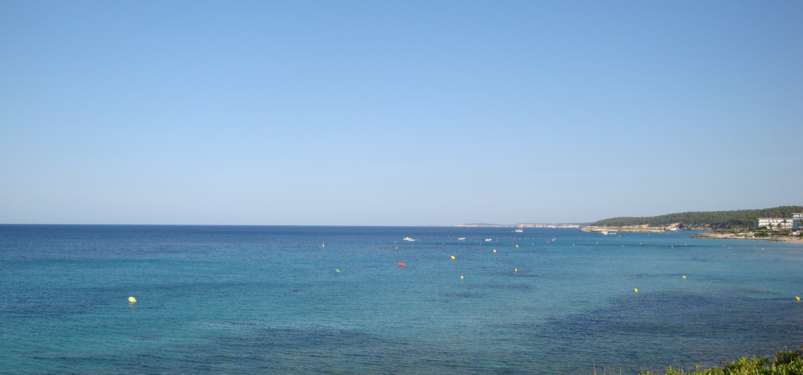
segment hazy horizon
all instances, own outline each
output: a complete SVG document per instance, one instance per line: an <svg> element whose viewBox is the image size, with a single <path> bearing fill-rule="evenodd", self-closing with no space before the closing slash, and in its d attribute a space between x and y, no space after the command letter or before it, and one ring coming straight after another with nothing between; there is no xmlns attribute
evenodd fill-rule
<svg viewBox="0 0 803 375"><path fill-rule="evenodd" d="M435 2L165 2L110 3L106 2L4 1L0 9L0 224L108 224L425 226L473 223L513 223L588 222L620 216L650 216L681 212L766 208L800 203L800 141L803 137L803 2L764 3L688 2Z"/></svg>

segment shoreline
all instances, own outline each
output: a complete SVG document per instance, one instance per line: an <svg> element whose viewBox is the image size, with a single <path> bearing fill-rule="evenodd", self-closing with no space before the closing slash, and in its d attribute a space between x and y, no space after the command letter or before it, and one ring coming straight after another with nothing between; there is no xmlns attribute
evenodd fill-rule
<svg viewBox="0 0 803 375"><path fill-rule="evenodd" d="M751 240L760 240L780 242L785 242L799 244L803 244L803 237L785 236L756 237L752 234L746 233L722 233L708 232L706 233L697 233L690 236L694 238L707 239L728 239Z"/></svg>
<svg viewBox="0 0 803 375"><path fill-rule="evenodd" d="M604 227L600 226L585 226L580 229L581 232L601 232L605 231L612 232L620 232L643 233L663 233L667 230L672 228L668 227L651 227L648 225L636 225L634 226L615 226L617 227L607 226Z"/></svg>

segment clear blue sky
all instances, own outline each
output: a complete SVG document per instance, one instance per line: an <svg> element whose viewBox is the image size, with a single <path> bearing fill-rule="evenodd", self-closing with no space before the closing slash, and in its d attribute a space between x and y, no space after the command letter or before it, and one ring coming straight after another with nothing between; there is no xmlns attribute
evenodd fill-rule
<svg viewBox="0 0 803 375"><path fill-rule="evenodd" d="M655 215L674 212L758 208L803 203L803 2L665 1L598 2L496 1L335 1L137 2L5 1L0 2L0 223L398 225L443 225L472 222L582 222L617 216Z"/></svg>

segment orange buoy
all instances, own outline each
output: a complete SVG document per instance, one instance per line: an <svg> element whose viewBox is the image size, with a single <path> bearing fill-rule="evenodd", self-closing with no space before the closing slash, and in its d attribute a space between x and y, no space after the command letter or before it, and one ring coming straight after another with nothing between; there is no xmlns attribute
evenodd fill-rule
<svg viewBox="0 0 803 375"><path fill-rule="evenodd" d="M398 266L401 267L405 267L405 264L400 262L399 264L398 262Z"/></svg>

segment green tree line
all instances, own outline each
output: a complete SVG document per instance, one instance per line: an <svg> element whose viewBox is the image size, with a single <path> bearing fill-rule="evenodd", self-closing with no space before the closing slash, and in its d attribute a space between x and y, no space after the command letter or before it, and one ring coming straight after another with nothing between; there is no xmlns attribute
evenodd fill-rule
<svg viewBox="0 0 803 375"><path fill-rule="evenodd" d="M757 218L762 217L792 218L792 214L803 212L803 206L782 206L773 208L746 210L700 212L687 212L648 217L620 217L601 220L591 224L595 226L619 226L648 224L652 226L664 226L679 222L681 228L696 227L709 227L715 229L733 229L741 227L752 227Z"/></svg>

